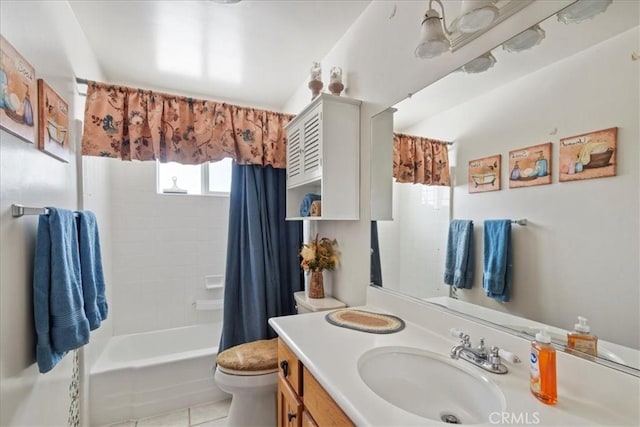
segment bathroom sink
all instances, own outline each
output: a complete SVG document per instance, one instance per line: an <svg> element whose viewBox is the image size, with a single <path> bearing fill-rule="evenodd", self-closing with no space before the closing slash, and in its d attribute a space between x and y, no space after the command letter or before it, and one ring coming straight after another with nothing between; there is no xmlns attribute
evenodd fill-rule
<svg viewBox="0 0 640 427"><path fill-rule="evenodd" d="M363 354L358 361L358 372L365 384L380 397L397 407L409 412L432 420L463 424L474 424L490 422L490 413L505 411L506 403L502 391L481 370L466 366L464 361L454 361L447 357L423 350L406 347L381 347L369 351Z"/></svg>

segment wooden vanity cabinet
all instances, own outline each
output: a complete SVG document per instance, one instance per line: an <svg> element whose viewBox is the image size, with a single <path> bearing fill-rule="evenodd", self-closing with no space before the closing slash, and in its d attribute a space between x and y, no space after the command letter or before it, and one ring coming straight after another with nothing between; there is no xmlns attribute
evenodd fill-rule
<svg viewBox="0 0 640 427"><path fill-rule="evenodd" d="M279 364L277 427L346 426L355 426L331 397L297 358L281 339L278 339L278 366Z"/></svg>

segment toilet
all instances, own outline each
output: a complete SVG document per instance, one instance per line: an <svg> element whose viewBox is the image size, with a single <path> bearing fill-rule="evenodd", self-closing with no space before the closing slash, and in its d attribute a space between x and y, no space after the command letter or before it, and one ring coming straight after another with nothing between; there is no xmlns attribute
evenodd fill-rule
<svg viewBox="0 0 640 427"><path fill-rule="evenodd" d="M227 419L227 425L231 427L238 426L275 426L276 422L278 365L277 338L266 340L259 340L235 346L220 353L217 357L214 378L219 388L233 396ZM318 299L308 299L303 291L294 294L298 314L329 310L345 307L344 303L329 297Z"/></svg>

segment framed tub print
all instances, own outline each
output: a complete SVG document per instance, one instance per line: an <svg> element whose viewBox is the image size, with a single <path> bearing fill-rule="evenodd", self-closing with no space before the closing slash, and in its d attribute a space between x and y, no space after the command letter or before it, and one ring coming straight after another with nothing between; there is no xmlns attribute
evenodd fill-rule
<svg viewBox="0 0 640 427"><path fill-rule="evenodd" d="M606 129L560 139L560 172L559 179L561 182L616 176L617 144L617 127Z"/></svg>
<svg viewBox="0 0 640 427"><path fill-rule="evenodd" d="M469 161L468 180L468 185L469 193L479 193L484 192L497 191L501 189L501 183L500 179L501 175L501 155L496 155L492 156Z"/></svg>
<svg viewBox="0 0 640 427"><path fill-rule="evenodd" d="M56 158L65 162L69 161L70 150L69 137L69 114L68 105L43 79L38 79L38 109L39 115L38 138L38 148L48 154Z"/></svg>
<svg viewBox="0 0 640 427"><path fill-rule="evenodd" d="M36 95L37 91L35 75L35 70L15 49L4 37L0 36L0 86L1 90L0 97L0 127L5 130L30 143L34 144L36 139L35 116L36 112L34 104L37 99Z"/></svg>
<svg viewBox="0 0 640 427"><path fill-rule="evenodd" d="M526 187L549 184L552 182L551 165L551 154L552 142L546 143L510 151L509 156L509 188L515 188Z"/></svg>

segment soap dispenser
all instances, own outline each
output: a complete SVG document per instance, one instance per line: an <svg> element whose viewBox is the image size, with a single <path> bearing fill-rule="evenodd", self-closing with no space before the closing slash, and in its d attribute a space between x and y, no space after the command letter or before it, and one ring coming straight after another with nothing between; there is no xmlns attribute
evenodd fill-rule
<svg viewBox="0 0 640 427"><path fill-rule="evenodd" d="M551 338L546 330L542 330L535 335L535 340L531 344L530 367L530 389L533 395L545 404L553 405L557 403L556 361L556 353L555 349L551 344Z"/></svg>
<svg viewBox="0 0 640 427"><path fill-rule="evenodd" d="M590 328L587 322L588 319L578 315L578 323L574 325L574 331L567 333L567 348L575 350L595 356L597 356L597 342L598 338L594 335L590 335Z"/></svg>

